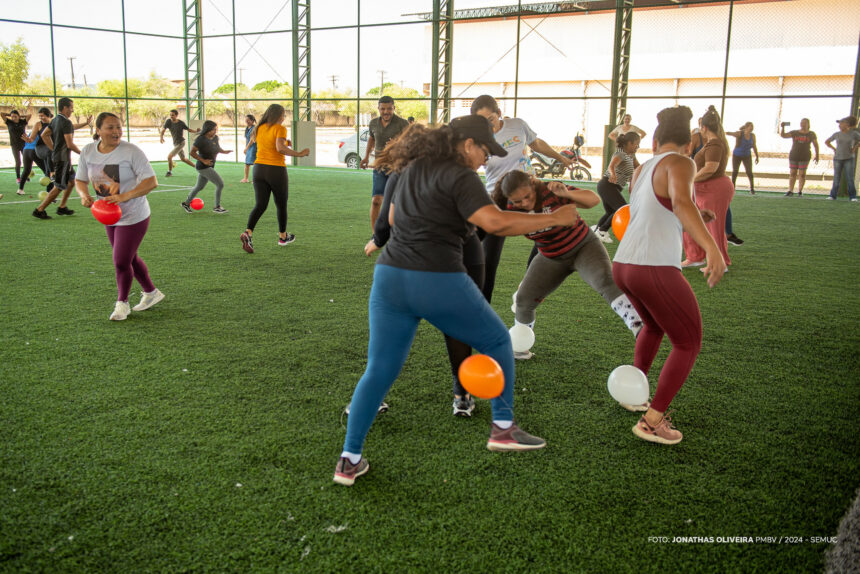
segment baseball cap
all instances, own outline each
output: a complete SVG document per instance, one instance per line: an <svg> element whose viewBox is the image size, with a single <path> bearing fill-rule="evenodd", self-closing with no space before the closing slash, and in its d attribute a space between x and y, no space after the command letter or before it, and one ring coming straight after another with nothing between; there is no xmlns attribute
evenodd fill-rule
<svg viewBox="0 0 860 574"><path fill-rule="evenodd" d="M458 139L465 139L470 138L477 143L486 145L491 155L502 157L507 156L507 151L499 145L494 136L490 122L482 116L476 115L467 115L456 118L450 122L449 126L455 133Z"/></svg>
<svg viewBox="0 0 860 574"><path fill-rule="evenodd" d="M837 123L844 122L846 122L849 126L853 127L857 125L858 121L858 119L854 116L847 116L843 118L836 120Z"/></svg>

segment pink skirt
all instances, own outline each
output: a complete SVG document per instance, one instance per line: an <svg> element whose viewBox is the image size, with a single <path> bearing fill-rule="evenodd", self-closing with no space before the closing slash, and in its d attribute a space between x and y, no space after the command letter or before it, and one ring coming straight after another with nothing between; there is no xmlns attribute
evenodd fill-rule
<svg viewBox="0 0 860 574"><path fill-rule="evenodd" d="M701 209L707 209L713 211L716 215L715 219L705 224L712 237L720 250L727 265L731 263L727 248L727 240L725 232L726 214L735 192L731 179L727 176L722 176L694 184L695 188L695 204ZM693 239L688 233L684 232L683 237L683 243L686 259L692 262L705 261L705 252Z"/></svg>

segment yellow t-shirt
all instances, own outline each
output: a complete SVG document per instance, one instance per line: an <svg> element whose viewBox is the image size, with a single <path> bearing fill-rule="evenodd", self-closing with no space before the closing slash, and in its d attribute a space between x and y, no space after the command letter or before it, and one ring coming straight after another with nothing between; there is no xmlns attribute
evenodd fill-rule
<svg viewBox="0 0 860 574"><path fill-rule="evenodd" d="M257 153L255 163L260 164L280 166L285 166L285 156L277 151L276 146L276 139L281 138L286 139L286 128L282 125L263 124L258 126L256 135L257 149Z"/></svg>

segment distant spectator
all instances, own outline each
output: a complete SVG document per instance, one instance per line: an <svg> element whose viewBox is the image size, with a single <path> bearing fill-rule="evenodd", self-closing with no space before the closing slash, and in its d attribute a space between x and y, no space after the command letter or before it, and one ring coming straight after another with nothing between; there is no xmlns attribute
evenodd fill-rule
<svg viewBox="0 0 860 574"><path fill-rule="evenodd" d="M244 178L239 182L244 183L250 183L249 175L250 168L255 162L257 149L255 129L256 123L255 115L250 114L245 115L246 126L245 133L246 145L244 150L245 156Z"/></svg>
<svg viewBox="0 0 860 574"><path fill-rule="evenodd" d="M737 130L739 131L730 132L726 132L726 136L732 136L736 138L736 143L732 153L732 161L733 165L731 181L734 187L740 166L743 165L744 169L749 181L751 195L755 195L754 182L754 177L752 167L752 152L755 152L755 164L759 164L759 155L757 150L755 134L753 132L754 126L752 122L747 122Z"/></svg>
<svg viewBox="0 0 860 574"><path fill-rule="evenodd" d="M618 136L633 131L639 135L641 140L646 135L645 131L631 123L633 117L629 114L625 114L622 123L614 128L608 135L609 139L615 142Z"/></svg>
<svg viewBox="0 0 860 574"><path fill-rule="evenodd" d="M850 201L854 202L858 201L854 180L855 172L855 153L860 145L860 133L855 129L858 123L856 116L847 116L838 121L839 131L834 133L825 141L825 145L834 150L834 175L832 188L828 200L835 200L839 189L842 177L846 177L846 185L848 190ZM830 142L835 140L837 144L835 148Z"/></svg>
<svg viewBox="0 0 860 574"><path fill-rule="evenodd" d="M789 153L789 164L790 170L789 189L785 196L792 196L796 180L798 185L798 196L802 196L806 176L806 172L811 156L810 144L816 149L814 161L817 165L819 158L819 146L815 132L810 131L810 120L804 117L800 122L800 130L793 130L787 133L784 131L789 122L783 122L780 127L780 136L784 138L793 140L792 147Z"/></svg>
<svg viewBox="0 0 860 574"><path fill-rule="evenodd" d="M10 140L10 145L14 158L17 183L21 183L21 174L22 158L24 143L22 139L30 118L31 114L22 117L16 109L8 113L4 112L0 112L0 117L5 123L9 132Z"/></svg>

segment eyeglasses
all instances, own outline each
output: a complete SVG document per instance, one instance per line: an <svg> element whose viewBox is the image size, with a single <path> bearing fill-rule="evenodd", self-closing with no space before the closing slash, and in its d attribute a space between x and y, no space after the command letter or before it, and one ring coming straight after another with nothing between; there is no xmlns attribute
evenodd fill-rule
<svg viewBox="0 0 860 574"><path fill-rule="evenodd" d="M488 160L490 156L491 155L489 150L488 147L483 144L479 144L479 148L484 152L484 162L488 161Z"/></svg>

